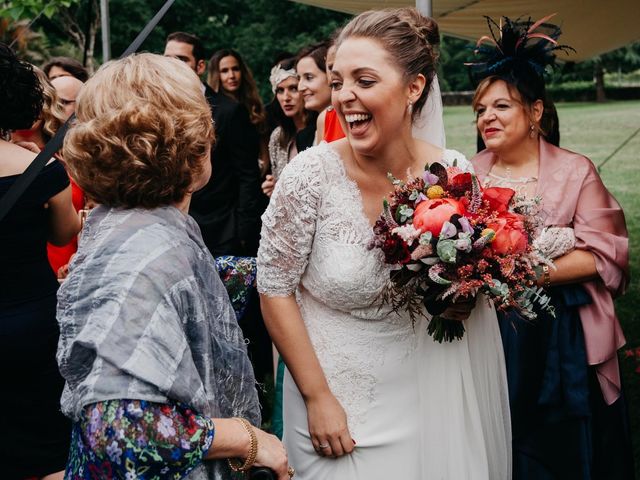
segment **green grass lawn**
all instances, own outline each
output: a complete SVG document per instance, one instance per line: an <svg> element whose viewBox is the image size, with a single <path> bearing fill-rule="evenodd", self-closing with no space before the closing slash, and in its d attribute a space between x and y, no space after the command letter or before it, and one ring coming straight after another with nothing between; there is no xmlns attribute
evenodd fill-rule
<svg viewBox="0 0 640 480"><path fill-rule="evenodd" d="M630 239L630 257L632 281L628 292L616 302L617 312L627 339L627 345L623 350L640 346L640 193L640 132L601 168L601 173L604 183L624 208ZM600 165L609 155L640 127L640 100L600 104L582 103L557 104L560 120L561 146L589 157L596 165ZM474 118L470 107L445 107L445 123L447 135L447 147L459 150L470 159L475 152L475 131ZM634 359L620 355L623 377L631 418L636 464L636 476L640 479L640 373L635 373L636 365Z"/></svg>

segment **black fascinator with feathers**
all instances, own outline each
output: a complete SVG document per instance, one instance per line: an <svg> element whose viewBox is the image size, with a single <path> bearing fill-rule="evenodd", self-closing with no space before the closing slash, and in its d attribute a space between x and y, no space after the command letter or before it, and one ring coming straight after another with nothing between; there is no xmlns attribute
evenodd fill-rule
<svg viewBox="0 0 640 480"><path fill-rule="evenodd" d="M491 34L479 38L475 49L476 61L464 64L469 67L470 80L476 85L483 79L490 76L497 76L514 85L531 101L545 97L544 73L555 66L557 52L576 51L567 45L560 45L557 40L561 33L560 27L547 22L556 14L552 14L537 21L516 19L512 20L503 16L498 23L489 17L485 17Z"/></svg>

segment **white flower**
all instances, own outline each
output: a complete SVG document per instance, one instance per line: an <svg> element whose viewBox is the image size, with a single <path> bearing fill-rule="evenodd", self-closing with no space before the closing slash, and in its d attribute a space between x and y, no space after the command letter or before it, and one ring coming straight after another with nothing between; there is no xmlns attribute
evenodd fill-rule
<svg viewBox="0 0 640 480"><path fill-rule="evenodd" d="M172 424L171 419L163 415L160 415L158 426L158 430L161 435L166 438L173 436L177 433L176 432Z"/></svg>
<svg viewBox="0 0 640 480"><path fill-rule="evenodd" d="M127 473L126 471L125 479L128 480L136 480L137 478L137 474L134 472L128 471Z"/></svg>
<svg viewBox="0 0 640 480"><path fill-rule="evenodd" d="M407 225L399 226L394 228L391 233L397 235L405 241L409 245L411 245L415 239L421 236L421 231L417 229L411 224L405 224Z"/></svg>
<svg viewBox="0 0 640 480"><path fill-rule="evenodd" d="M122 449L119 448L118 443L114 440L111 444L107 446L106 451L110 459L113 463L120 464L120 458L122 454Z"/></svg>
<svg viewBox="0 0 640 480"><path fill-rule="evenodd" d="M132 417L136 418L140 418L143 416L143 412L139 404L137 403L129 402L126 407L127 411Z"/></svg>

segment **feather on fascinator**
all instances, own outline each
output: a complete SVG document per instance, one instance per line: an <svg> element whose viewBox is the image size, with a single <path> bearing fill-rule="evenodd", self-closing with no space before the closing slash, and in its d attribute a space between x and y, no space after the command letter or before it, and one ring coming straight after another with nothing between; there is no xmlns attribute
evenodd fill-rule
<svg viewBox="0 0 640 480"><path fill-rule="evenodd" d="M557 14L554 13L535 22L530 19L524 21L520 19L512 20L507 17L502 17L499 23L487 16L486 18L490 33L480 38L477 42L475 49L477 61L464 64L469 68L469 72L472 82L477 85L484 78L494 75L503 78L511 83L528 85L533 98L540 98L539 94L544 92L544 73L555 66L557 52L575 51L572 47L558 44L557 40L561 34L561 30L559 26L547 22Z"/></svg>

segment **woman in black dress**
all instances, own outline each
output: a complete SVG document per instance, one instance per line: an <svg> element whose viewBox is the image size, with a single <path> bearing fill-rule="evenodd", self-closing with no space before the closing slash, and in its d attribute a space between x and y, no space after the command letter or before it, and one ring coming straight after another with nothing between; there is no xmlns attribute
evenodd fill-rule
<svg viewBox="0 0 640 480"><path fill-rule="evenodd" d="M60 411L59 400L64 383L59 373L55 357L58 339L58 328L56 320L56 294L58 283L47 259L46 242L64 246L80 230L80 222L71 202L71 190L65 168L56 160L51 160L0 223L0 353L0 376L3 380L3 393L0 397L0 462L3 479L21 479L32 477L51 479L61 478L67 459L71 427ZM19 60L7 46L0 44L0 197L4 195L36 155L3 139L11 130L29 128L39 117L42 107L42 88L31 65Z"/></svg>

